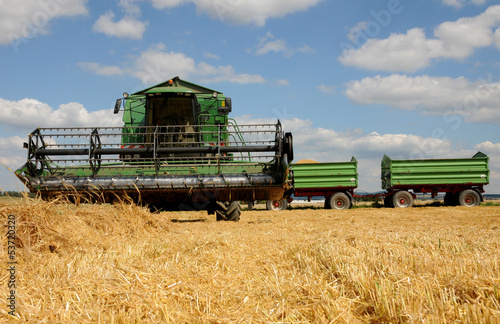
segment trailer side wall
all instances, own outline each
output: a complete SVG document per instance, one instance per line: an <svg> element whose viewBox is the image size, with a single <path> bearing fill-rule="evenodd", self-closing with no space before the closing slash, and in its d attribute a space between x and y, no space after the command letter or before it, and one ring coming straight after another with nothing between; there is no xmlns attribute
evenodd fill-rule
<svg viewBox="0 0 500 324"><path fill-rule="evenodd" d="M354 158L349 162L312 163L297 163L292 165L294 184L294 189L317 188L357 188L358 184L357 162Z"/></svg>
<svg viewBox="0 0 500 324"><path fill-rule="evenodd" d="M489 170L488 166L489 158L479 151L473 158L446 159L399 160L393 160L385 155L381 164L382 188L387 190L399 187L407 187L423 185L449 186L462 185L485 185L489 183Z"/></svg>

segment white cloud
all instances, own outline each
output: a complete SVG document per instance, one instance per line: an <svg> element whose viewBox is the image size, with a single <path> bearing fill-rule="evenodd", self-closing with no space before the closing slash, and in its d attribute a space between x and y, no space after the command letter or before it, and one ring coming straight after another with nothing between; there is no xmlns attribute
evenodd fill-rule
<svg viewBox="0 0 500 324"><path fill-rule="evenodd" d="M368 28L366 24L356 25L348 35L353 42L353 46L347 47L339 58L340 63L370 70L414 72L418 70L429 66L434 59L447 58L460 60L469 57L476 49L493 45L497 38L493 33L493 29L500 24L500 5L490 7L484 12L478 16L462 18L452 22L444 22L434 30L434 38L427 38L423 29L419 28L410 29L404 34L391 34L387 39L369 39L361 47L357 46L357 40L369 38L363 33Z"/></svg>
<svg viewBox="0 0 500 324"><path fill-rule="evenodd" d="M232 24L243 25L252 24L261 27L265 25L267 19L283 17L296 12L306 10L318 4L321 0L214 0L151 0L154 7L159 9L170 8L189 3L193 3L196 7L197 14L206 14L215 19Z"/></svg>
<svg viewBox="0 0 500 324"><path fill-rule="evenodd" d="M494 37L495 45L499 50L500 48L500 28L498 28L495 32Z"/></svg>
<svg viewBox="0 0 500 324"><path fill-rule="evenodd" d="M212 59L219 60L220 58L220 56L219 55L208 52L205 52L203 55L204 57Z"/></svg>
<svg viewBox="0 0 500 324"><path fill-rule="evenodd" d="M475 146L476 149L488 155L492 154L492 155L500 157L500 143L493 143L490 141L486 141L481 143L480 143Z"/></svg>
<svg viewBox="0 0 500 324"><path fill-rule="evenodd" d="M269 52L285 52L287 49L286 45L286 41L283 39L278 39L270 41L269 41L262 45L258 47L255 53L258 55L263 55L268 53Z"/></svg>
<svg viewBox="0 0 500 324"><path fill-rule="evenodd" d="M259 38L259 42L256 47L255 54L258 55L264 55L270 52L281 53L286 57L290 57L296 53L302 53L306 54L315 52L315 50L310 47L306 45L298 48L290 48L287 44L286 40L282 39L275 39L275 37L271 32L267 32L265 36L261 38ZM248 51L251 52L251 50Z"/></svg>
<svg viewBox="0 0 500 324"><path fill-rule="evenodd" d="M97 20L93 27L94 32L104 33L105 35L117 37L123 39L142 39L144 33L146 29L146 26L150 23L140 21L130 16L126 16L122 19L116 22L114 20L115 15L112 11L108 11Z"/></svg>
<svg viewBox="0 0 500 324"><path fill-rule="evenodd" d="M443 0L443 4L450 6L452 6L456 8L460 8L468 4L481 5L487 2L485 1L487 0L469 0L471 1L463 0Z"/></svg>
<svg viewBox="0 0 500 324"><path fill-rule="evenodd" d="M281 86L289 86L290 84L288 80L283 79L279 79L276 81L276 85Z"/></svg>
<svg viewBox="0 0 500 324"><path fill-rule="evenodd" d="M352 81L347 84L346 96L353 102L359 104L380 104L406 110L418 110L428 114L443 115L445 119L451 116L459 116L468 122L485 123L500 123L500 83L491 83L485 81L472 82L462 77L458 78L421 76L411 77L404 75L394 74L386 77L377 76L364 78L360 81Z"/></svg>
<svg viewBox="0 0 500 324"><path fill-rule="evenodd" d="M21 1L0 1L0 44L3 45L11 44L17 52L19 45L34 37L47 34L49 32L50 22L54 19L65 17L79 16L89 14L86 5L87 0L49 0L45 1L31 0L25 0Z"/></svg>
<svg viewBox="0 0 500 324"><path fill-rule="evenodd" d="M34 99L27 98L17 101L11 101L0 98L0 105L2 108L0 111L0 118L3 126L15 127L19 131L31 131L37 127L54 127L103 126L122 126L121 116L113 113L113 109L100 110L96 111L88 111L83 105L74 102L60 105L58 109L54 109L47 104Z"/></svg>
<svg viewBox="0 0 500 324"><path fill-rule="evenodd" d="M321 91L327 94L335 94L335 86L333 85L329 85L321 84L316 88Z"/></svg>
<svg viewBox="0 0 500 324"><path fill-rule="evenodd" d="M198 63L192 58L182 53L171 51L166 51L164 44L160 43L142 52L138 56L132 57L132 61L131 67L104 66L94 62L81 62L77 64L82 68L91 72L103 75L111 75L130 74L141 80L143 85L146 86L162 82L173 76L179 76L185 79L190 79L207 83L228 82L244 84L255 83L263 83L267 81L261 76L252 74L237 73L232 66L228 65L224 66L216 66L203 62Z"/></svg>
<svg viewBox="0 0 500 324"><path fill-rule="evenodd" d="M90 72L100 75L110 76L115 75L120 75L124 73L123 69L117 66L103 66L97 63L87 62L80 62L76 64L81 68Z"/></svg>

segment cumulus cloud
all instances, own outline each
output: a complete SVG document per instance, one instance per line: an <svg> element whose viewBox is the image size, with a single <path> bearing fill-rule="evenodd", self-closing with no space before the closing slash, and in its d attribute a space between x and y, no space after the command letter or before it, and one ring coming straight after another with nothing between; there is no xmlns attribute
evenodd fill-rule
<svg viewBox="0 0 500 324"><path fill-rule="evenodd" d="M196 7L197 14L205 14L215 19L232 24L243 25L252 24L259 27L264 26L269 18L279 18L300 11L306 10L318 4L321 0L215 0L151 0L154 7L159 9L170 8L189 3L193 3Z"/></svg>
<svg viewBox="0 0 500 324"><path fill-rule="evenodd" d="M413 72L429 66L434 59L443 58L462 60L470 56L476 49L498 44L498 36L492 32L500 23L500 5L490 7L484 12L478 16L461 18L456 21L443 23L434 29L434 38L428 38L422 28L409 29L405 34L391 34L387 39L379 39L375 38L369 39L361 46L357 46L358 39L367 39L364 33L368 26L357 24L349 34L352 44L347 46L338 60L345 65L359 67L364 69L395 72L399 71L408 72Z"/></svg>
<svg viewBox="0 0 500 324"><path fill-rule="evenodd" d="M145 86L159 83L173 76L179 76L186 79L191 79L207 83L228 82L243 84L256 83L263 83L267 81L262 76L253 74L237 73L231 65L220 66L216 66L203 62L198 63L192 58L182 53L171 51L167 51L164 44L159 43L144 51L132 58L131 67L104 66L94 62L79 62L77 65L86 70L97 74L106 75L113 75L128 74L140 79Z"/></svg>
<svg viewBox="0 0 500 324"><path fill-rule="evenodd" d="M0 44L3 45L11 44L17 51L19 45L27 40L40 35L44 35L49 32L50 22L55 19L75 16L88 15L88 11L86 5L87 0L50 0L46 1L30 0L22 1L0 1Z"/></svg>
<svg viewBox="0 0 500 324"><path fill-rule="evenodd" d="M0 98L0 105L2 108L0 111L0 118L3 126L16 127L17 130L31 131L37 127L49 127L108 126L122 126L121 116L113 114L113 109L93 111L88 111L83 105L74 102L60 105L57 109L54 109L47 104L34 99L27 98L17 101L11 101Z"/></svg>
<svg viewBox="0 0 500 324"><path fill-rule="evenodd" d="M149 22L143 22L129 16L126 16L122 19L118 21L114 21L115 14L109 10L97 20L93 27L94 32L102 33L108 36L112 36L117 37L123 39L142 39L144 33Z"/></svg>
<svg viewBox="0 0 500 324"><path fill-rule="evenodd" d="M493 143L490 141L487 141L480 143L475 146L476 149L485 153L488 155L500 156L500 143Z"/></svg>
<svg viewBox="0 0 500 324"><path fill-rule="evenodd" d="M495 45L499 50L500 48L500 28L498 28L495 32L494 37Z"/></svg>
<svg viewBox="0 0 500 324"><path fill-rule="evenodd" d="M472 82L462 77L457 78L424 76L412 77L404 75L394 74L386 77L378 76L365 78L360 81L352 81L348 83L345 94L352 102L365 105L372 104L381 104L404 110L418 110L428 114L448 116L459 116L468 122L483 123L500 123L500 83L492 83L486 80L476 82Z"/></svg>

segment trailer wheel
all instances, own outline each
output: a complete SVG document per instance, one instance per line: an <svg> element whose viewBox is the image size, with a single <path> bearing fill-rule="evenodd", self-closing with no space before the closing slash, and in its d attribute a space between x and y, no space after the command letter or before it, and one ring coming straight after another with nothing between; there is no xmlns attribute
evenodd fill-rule
<svg viewBox="0 0 500 324"><path fill-rule="evenodd" d="M458 197L458 202L461 206L470 207L479 206L481 201L480 195L474 190L469 189L461 192L460 193Z"/></svg>
<svg viewBox="0 0 500 324"><path fill-rule="evenodd" d="M345 193L341 192L337 192L329 197L328 199L328 203L332 210L333 209L339 209L339 210L343 209L347 209L351 208L351 201L347 195Z"/></svg>
<svg viewBox="0 0 500 324"><path fill-rule="evenodd" d="M286 210L288 206L288 202L285 200L269 200L266 202L266 206L267 210L271 210L275 211Z"/></svg>
<svg viewBox="0 0 500 324"><path fill-rule="evenodd" d="M392 202L394 207L407 208L409 208L413 206L413 197L409 192L402 190L403 191L398 191L393 195Z"/></svg>

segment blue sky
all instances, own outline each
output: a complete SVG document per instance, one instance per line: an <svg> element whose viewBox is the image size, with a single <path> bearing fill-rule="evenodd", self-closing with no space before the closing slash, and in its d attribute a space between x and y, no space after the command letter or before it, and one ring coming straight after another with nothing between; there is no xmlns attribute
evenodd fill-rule
<svg viewBox="0 0 500 324"><path fill-rule="evenodd" d="M56 0L0 1L0 162L14 170L25 162L26 154L22 144L36 127L61 126L121 126L120 116L112 114L113 103L124 91L133 92L175 76L219 90L233 99L233 116L241 123L282 121L286 130L293 133L297 160L305 158L321 161L345 161L354 156L358 159L359 189L376 192L380 187L380 162L384 154L396 159L470 157L479 150L490 156L490 183L487 192L500 194L500 4L491 0L366 0L350 1L316 0L125 0L113 1ZM5 190L22 190L21 183L3 167L0 172L0 187Z"/></svg>

